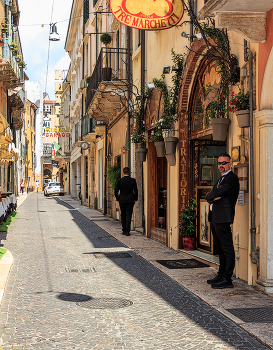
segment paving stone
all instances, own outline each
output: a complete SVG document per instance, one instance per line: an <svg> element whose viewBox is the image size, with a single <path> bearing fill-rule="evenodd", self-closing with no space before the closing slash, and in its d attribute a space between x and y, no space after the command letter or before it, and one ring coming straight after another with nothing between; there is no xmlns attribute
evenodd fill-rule
<svg viewBox="0 0 273 350"><path fill-rule="evenodd" d="M146 250L146 259L139 256L145 247L149 247L152 259L161 259L163 254L177 258L177 253L162 246L159 242L144 240L143 236L125 237L123 243L108 233L111 229L112 221L95 223L79 212L71 209L73 203L79 207L77 202L64 203L57 198L45 198L42 193L31 193L20 207L18 216L9 229L6 241L0 242L13 253L14 263L2 303L0 317L0 329L4 330L2 336L4 349L32 349L85 350L96 349L111 350L116 349L137 350L224 349L263 349L267 348L241 328L188 290L170 276L146 260L150 253ZM91 298L117 298L131 300L133 305L118 309L88 309L77 305L78 295L85 295ZM95 259L94 252L102 254L106 252L130 252L132 259ZM66 268L79 270L88 269L95 269L95 273L65 273ZM81 208L85 214L97 216L97 212L86 208ZM211 272L210 268L204 268L207 275ZM52 237L64 237L67 239L57 239ZM130 242L131 250L125 242ZM183 271L179 278L184 277Z"/></svg>

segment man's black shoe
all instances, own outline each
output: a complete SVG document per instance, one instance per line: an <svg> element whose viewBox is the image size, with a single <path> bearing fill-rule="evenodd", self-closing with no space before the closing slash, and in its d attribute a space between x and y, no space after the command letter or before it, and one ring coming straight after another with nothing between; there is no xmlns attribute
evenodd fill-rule
<svg viewBox="0 0 273 350"><path fill-rule="evenodd" d="M217 275L212 279L207 280L207 282L208 284L217 283L221 281L222 281L223 277L221 275Z"/></svg>
<svg viewBox="0 0 273 350"><path fill-rule="evenodd" d="M121 234L126 235L126 232L124 231L121 232L123 233Z"/></svg>
<svg viewBox="0 0 273 350"><path fill-rule="evenodd" d="M130 236L130 233L128 232L127 231L125 235L127 236Z"/></svg>
<svg viewBox="0 0 273 350"><path fill-rule="evenodd" d="M219 282L210 284L212 285L210 286L215 289L216 289L233 288L234 286L232 282L232 280L228 280L224 278Z"/></svg>

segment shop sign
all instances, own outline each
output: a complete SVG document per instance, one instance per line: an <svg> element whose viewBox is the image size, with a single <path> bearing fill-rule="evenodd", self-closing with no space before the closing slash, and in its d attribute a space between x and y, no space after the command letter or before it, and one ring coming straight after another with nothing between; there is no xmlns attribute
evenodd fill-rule
<svg viewBox="0 0 273 350"><path fill-rule="evenodd" d="M161 30L168 29L178 24L182 19L184 12L184 7L183 0L143 0L139 1L133 0L110 0L111 10L114 16L120 23L133 28L147 30Z"/></svg>

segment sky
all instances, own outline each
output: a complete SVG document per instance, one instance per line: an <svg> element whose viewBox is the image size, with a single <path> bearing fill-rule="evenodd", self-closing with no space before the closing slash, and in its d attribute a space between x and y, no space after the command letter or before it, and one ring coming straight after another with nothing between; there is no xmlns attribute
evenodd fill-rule
<svg viewBox="0 0 273 350"><path fill-rule="evenodd" d="M18 0L20 14L19 27L20 38L22 46L23 58L27 65L26 73L30 81L40 82L43 91L48 93L51 100L55 99L55 70L68 70L70 62L69 57L64 48L71 9L72 4L72 0ZM50 28L49 24L57 22L57 31L60 36L60 41L50 41L49 60L48 59L49 36ZM47 74L47 61L49 62ZM53 6L53 15L52 13ZM46 83L47 76L47 85Z"/></svg>

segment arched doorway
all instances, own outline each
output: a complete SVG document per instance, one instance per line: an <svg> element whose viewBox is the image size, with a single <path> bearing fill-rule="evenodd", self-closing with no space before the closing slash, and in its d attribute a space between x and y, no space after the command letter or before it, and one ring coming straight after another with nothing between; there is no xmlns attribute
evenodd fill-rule
<svg viewBox="0 0 273 350"><path fill-rule="evenodd" d="M156 149L154 143L155 142L148 142L148 155L147 159L148 175L147 202L147 236L154 238L166 244L168 243L167 228L167 167L168 169L166 157L157 157ZM153 123L161 117L163 106L163 99L162 95L158 90L154 88L151 93L151 95L146 107L145 118L145 129L150 137L153 128Z"/></svg>
<svg viewBox="0 0 273 350"><path fill-rule="evenodd" d="M43 177L46 179L51 179L52 177L52 172L48 169L44 169L43 173Z"/></svg>
<svg viewBox="0 0 273 350"><path fill-rule="evenodd" d="M200 61L193 79L191 75L191 88L186 94L184 85L181 92L182 104L183 105L183 96L189 96L187 105L184 103L185 109L180 113L179 126L180 133L179 144L180 149L179 156L180 175L179 188L180 192L179 201L180 212L184 209L188 199L193 197L197 200L198 208L198 217L196 231L196 247L200 250L213 254L215 251L208 221L209 204L205 200L206 195L212 188L220 176L217 165L217 161L219 154L226 152L226 142L218 142L212 140L212 133L211 129L208 125L208 121L205 115L205 111L210 102L213 92L208 93L206 86L210 85L215 88L219 87L220 79L217 73L217 67L214 61L204 59ZM196 66L197 58L191 57L190 66L193 72ZM182 238L178 244L182 249ZM188 78L186 73L184 75L184 80Z"/></svg>

